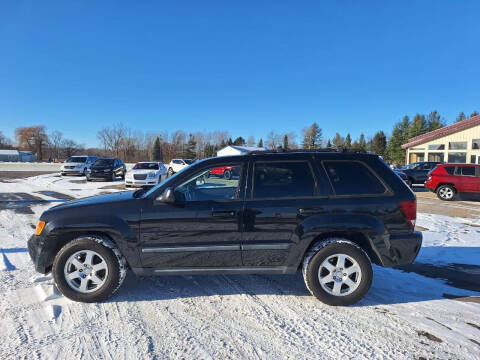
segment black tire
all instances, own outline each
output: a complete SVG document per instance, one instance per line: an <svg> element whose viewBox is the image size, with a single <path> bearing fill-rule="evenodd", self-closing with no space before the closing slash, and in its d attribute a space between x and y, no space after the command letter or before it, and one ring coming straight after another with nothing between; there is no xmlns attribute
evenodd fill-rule
<svg viewBox="0 0 480 360"><path fill-rule="evenodd" d="M124 180L125 180L125 170L122 174L122 175L121 179Z"/></svg>
<svg viewBox="0 0 480 360"><path fill-rule="evenodd" d="M86 176L86 181L89 182L92 180L90 178L87 174Z"/></svg>
<svg viewBox="0 0 480 360"><path fill-rule="evenodd" d="M57 254L54 260L52 271L55 283L59 291L65 296L73 301L86 302L98 302L103 301L110 297L121 285L125 278L127 270L126 261L114 244L114 243L107 239L95 236L82 236L66 244ZM87 293L83 293L73 289L67 282L64 273L65 264L70 257L77 252L83 250L89 250L94 251L102 256L108 268L108 273L102 286L97 290Z"/></svg>
<svg viewBox="0 0 480 360"><path fill-rule="evenodd" d="M83 176L86 176L87 172L87 170L85 167L83 171Z"/></svg>
<svg viewBox="0 0 480 360"><path fill-rule="evenodd" d="M170 177L174 174L174 172L172 168L169 168L168 171L167 176Z"/></svg>
<svg viewBox="0 0 480 360"><path fill-rule="evenodd" d="M228 180L230 180L232 178L232 174L231 171L227 170L225 170L224 173L224 178Z"/></svg>
<svg viewBox="0 0 480 360"><path fill-rule="evenodd" d="M340 238L331 238L315 244L312 248L305 256L303 264L303 275L307 288L317 299L326 304L334 306L346 306L354 304L362 299L370 289L373 277L373 272L371 262L364 250L354 243L348 240ZM358 281L357 287L352 292L348 294L350 288L345 285L341 285L341 291L345 291L345 295L334 295L324 289L320 283L319 276L319 270L322 264L328 259L337 254L342 254L357 262L361 275L355 274L349 276L356 276ZM336 283L332 279L331 283L324 285L326 287L332 286ZM350 267L345 266L345 269L340 268L341 273ZM350 263L347 258L345 264ZM346 272L342 274L346 277Z"/></svg>
<svg viewBox="0 0 480 360"><path fill-rule="evenodd" d="M455 199L456 193L456 189L451 185L440 185L437 189L436 194L437 192L437 196L440 200L447 201L452 201Z"/></svg>
<svg viewBox="0 0 480 360"><path fill-rule="evenodd" d="M65 176L66 174L63 172L61 172L61 176Z"/></svg>
<svg viewBox="0 0 480 360"><path fill-rule="evenodd" d="M111 181L114 182L116 181L116 177L115 172L112 171L112 174Z"/></svg>

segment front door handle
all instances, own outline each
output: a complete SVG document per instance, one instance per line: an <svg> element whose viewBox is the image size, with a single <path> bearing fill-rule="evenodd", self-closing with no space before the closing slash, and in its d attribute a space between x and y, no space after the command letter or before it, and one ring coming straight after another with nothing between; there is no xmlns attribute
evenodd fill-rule
<svg viewBox="0 0 480 360"><path fill-rule="evenodd" d="M217 217L228 218L235 217L236 213L236 211L234 210L224 210L220 211L212 211L212 215L213 217Z"/></svg>
<svg viewBox="0 0 480 360"><path fill-rule="evenodd" d="M321 207L313 207L309 208L300 208L299 207L298 212L303 215L308 215L320 213L324 211L325 210Z"/></svg>

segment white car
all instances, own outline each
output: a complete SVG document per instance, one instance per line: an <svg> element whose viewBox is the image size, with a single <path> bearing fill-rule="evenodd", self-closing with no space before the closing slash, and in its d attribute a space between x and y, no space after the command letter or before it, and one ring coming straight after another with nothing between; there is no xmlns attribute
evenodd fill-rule
<svg viewBox="0 0 480 360"><path fill-rule="evenodd" d="M147 186L153 186L158 184L165 180L167 176L167 170L165 166L162 162L137 162L133 168L126 173L125 180L125 186L127 187L132 186L136 187Z"/></svg>
<svg viewBox="0 0 480 360"><path fill-rule="evenodd" d="M61 175L63 176L69 174L86 175L88 169L90 169L91 165L97 161L98 157L95 156L79 155L77 156L72 156L64 162L64 163L61 167Z"/></svg>
<svg viewBox="0 0 480 360"><path fill-rule="evenodd" d="M193 160L189 159L172 159L168 166L168 176L172 176L175 173L187 167L194 162Z"/></svg>

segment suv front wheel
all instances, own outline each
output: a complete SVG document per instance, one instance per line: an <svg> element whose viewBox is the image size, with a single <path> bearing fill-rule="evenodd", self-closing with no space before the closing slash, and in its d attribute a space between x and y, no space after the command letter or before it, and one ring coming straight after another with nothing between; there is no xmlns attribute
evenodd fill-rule
<svg viewBox="0 0 480 360"><path fill-rule="evenodd" d="M369 290L372 282L373 274L371 262L367 254L356 244L348 240L340 238L329 238L315 245L307 254L304 259L303 266L303 276L308 290L318 299L324 303L335 306L344 306L351 305L362 299Z"/></svg>
<svg viewBox="0 0 480 360"><path fill-rule="evenodd" d="M126 261L114 244L110 240L95 236L84 236L76 239L68 243L59 251L54 260L52 271L55 283L60 292L71 300L85 302L97 302L105 300L113 294L120 286L123 282L126 275Z"/></svg>

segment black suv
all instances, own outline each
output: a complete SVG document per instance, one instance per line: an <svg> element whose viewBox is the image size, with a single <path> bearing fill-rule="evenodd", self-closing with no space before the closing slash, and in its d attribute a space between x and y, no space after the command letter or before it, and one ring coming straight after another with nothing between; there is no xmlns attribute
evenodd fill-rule
<svg viewBox="0 0 480 360"><path fill-rule="evenodd" d="M371 262L386 267L409 263L414 260L421 246L422 234L414 230L416 215L416 201L413 192L377 155L353 152L299 151L295 152L254 152L240 156L218 157L199 161L148 191L122 192L70 201L47 210L42 214L34 236L28 242L29 252L39 273L52 271L56 285L64 295L76 301L93 302L107 299L121 284L128 268L138 275L218 274L290 274L301 270L308 288L319 300L331 305L348 305L357 302L368 292L373 278ZM232 178L210 176L222 167L234 167Z"/></svg>
<svg viewBox="0 0 480 360"><path fill-rule="evenodd" d="M433 169L442 162L417 162L404 166L399 170L404 173L407 177L410 184L423 184L427 180L428 174Z"/></svg>
<svg viewBox="0 0 480 360"><path fill-rule="evenodd" d="M99 158L87 171L86 176L86 180L89 181L99 179L114 181L119 177L123 180L125 178L126 168L125 164L120 159L116 158Z"/></svg>

